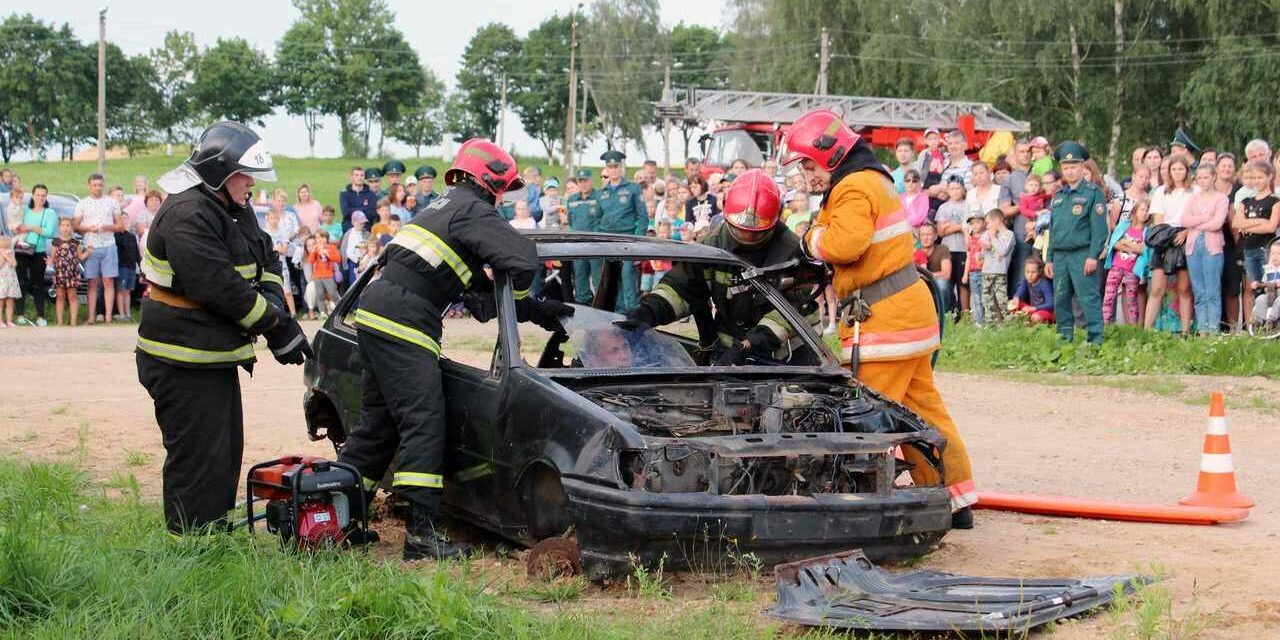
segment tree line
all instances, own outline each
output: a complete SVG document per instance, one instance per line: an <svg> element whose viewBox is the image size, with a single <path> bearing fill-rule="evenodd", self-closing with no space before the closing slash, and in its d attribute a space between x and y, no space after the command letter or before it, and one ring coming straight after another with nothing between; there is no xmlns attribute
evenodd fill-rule
<svg viewBox="0 0 1280 640"><path fill-rule="evenodd" d="M562 151L568 104L570 59L578 71L578 145L602 138L610 148L644 144L666 76L674 86L810 93L816 86L821 33L827 30L830 94L988 101L1055 140L1079 138L1110 166L1123 166L1133 145L1165 143L1180 124L1200 143L1238 149L1251 137L1280 138L1270 90L1280 85L1280 15L1276 1L1242 3L1225 0L1080 0L1070 3L1032 3L979 0L945 3L923 0L827 2L823 0L726 0L724 32L696 25L666 24L658 0L595 0L578 14L550 16L522 37L503 23L484 24L470 39L451 91L421 62L384 0L292 0L300 15L268 54L239 39L221 39L200 49L191 33L172 31L149 53L129 57L108 43L108 142L134 151L158 143L185 143L199 124L218 117L256 123L277 109L304 119L312 148L327 116L336 117L344 155L363 156L380 151L386 136L421 149L445 137L495 136L503 98L551 159ZM0 153L6 161L16 149L67 158L76 146L95 142L97 44L76 42L68 27L13 14L0 23ZM699 123L679 123L686 154Z"/></svg>

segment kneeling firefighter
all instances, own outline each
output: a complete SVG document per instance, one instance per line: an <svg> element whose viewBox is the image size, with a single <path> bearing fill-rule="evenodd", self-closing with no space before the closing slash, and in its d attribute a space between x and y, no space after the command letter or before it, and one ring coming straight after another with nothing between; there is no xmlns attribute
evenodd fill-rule
<svg viewBox="0 0 1280 640"><path fill-rule="evenodd" d="M557 316L572 314L572 308L555 301L538 301L528 297L537 262L536 246L502 219L495 206L504 193L524 187L515 160L497 144L474 138L462 144L444 182L452 187L403 227L381 256L378 274L361 295L355 317L359 350L366 364L362 381L362 417L340 451L339 460L361 470L366 492L372 493L398 452L398 461L391 485L411 505L402 557L406 560L449 557L468 551L468 546L450 541L434 524L444 487L443 466L446 432L446 412L439 361L444 311L462 297L475 317L483 322L495 315L491 283L485 275L484 266L508 273L521 320L531 320L551 331L563 331Z"/></svg>
<svg viewBox="0 0 1280 640"><path fill-rule="evenodd" d="M939 478L913 449L904 450L909 462L917 463L911 474L918 484L946 483L950 493L955 528L972 528L971 505L977 501L966 446L946 409L932 378L931 354L940 348L939 325L930 288L919 277L912 259L913 239L891 179L868 145L831 110L815 110L794 121L784 141L783 165L798 163L812 193L823 193L822 207L812 228L806 233L802 246L808 256L827 263L834 271L833 286L842 303L844 319L840 327L844 356L853 374L867 386L914 411L948 439L943 455L945 478Z"/></svg>
<svg viewBox="0 0 1280 640"><path fill-rule="evenodd" d="M787 345L793 338L791 325L752 287L736 280L733 272L689 263L678 263L627 315L624 327L650 327L668 324L691 314L698 320L701 348L706 351L719 350L714 363L724 366L742 365L750 354L769 359L785 354ZM778 279L789 278L812 286L794 286L787 297L798 308L810 307L816 312L812 299L821 286L824 270L803 258L799 238L786 227L778 224L782 205L780 192L773 178L754 168L736 178L725 195L724 222L699 242L726 250L758 268L779 267ZM712 318L709 329L705 318ZM711 315L712 302L715 310L713 319Z"/></svg>
<svg viewBox="0 0 1280 640"><path fill-rule="evenodd" d="M259 228L254 212L247 204L256 180L275 181L272 158L257 134L235 122L219 122L206 129L188 160L159 179L158 185L171 195L163 202L152 223L143 257L143 270L151 285L149 298L144 301L135 355L139 379L152 398L167 454L163 470L163 500L167 527L174 535L226 527L226 513L233 507L243 451L243 418L237 368L254 369L253 337L264 335L276 359L283 364L300 364L313 353L300 327L286 311L280 261L267 234Z"/></svg>

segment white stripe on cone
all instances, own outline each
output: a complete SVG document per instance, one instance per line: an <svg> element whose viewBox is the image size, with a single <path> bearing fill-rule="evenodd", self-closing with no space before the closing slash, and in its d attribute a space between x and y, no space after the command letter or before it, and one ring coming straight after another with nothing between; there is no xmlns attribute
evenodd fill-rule
<svg viewBox="0 0 1280 640"><path fill-rule="evenodd" d="M1208 473L1233 473L1234 469L1231 453L1223 454L1202 453L1201 472Z"/></svg>
<svg viewBox="0 0 1280 640"><path fill-rule="evenodd" d="M1207 432L1208 435L1227 435L1227 425L1225 417L1210 417L1209 420Z"/></svg>

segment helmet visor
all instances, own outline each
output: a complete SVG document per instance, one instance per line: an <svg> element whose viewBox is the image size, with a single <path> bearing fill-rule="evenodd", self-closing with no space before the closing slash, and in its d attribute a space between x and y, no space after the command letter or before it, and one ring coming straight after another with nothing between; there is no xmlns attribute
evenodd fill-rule
<svg viewBox="0 0 1280 640"><path fill-rule="evenodd" d="M500 195L500 200L502 204L512 204L518 201L528 199L529 190L522 180L518 179L508 189Z"/></svg>

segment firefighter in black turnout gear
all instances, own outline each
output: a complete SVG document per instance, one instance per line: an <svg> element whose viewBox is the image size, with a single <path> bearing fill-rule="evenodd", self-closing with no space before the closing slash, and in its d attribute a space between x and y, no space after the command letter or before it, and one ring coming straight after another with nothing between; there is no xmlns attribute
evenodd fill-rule
<svg viewBox="0 0 1280 640"><path fill-rule="evenodd" d="M555 301L539 302L528 297L537 262L536 247L500 217L494 204L505 192L523 187L515 160L494 143L473 138L462 145L444 180L451 188L402 228L384 252L379 272L361 295L355 316L359 349L366 363L362 381L362 417L340 451L339 460L361 470L366 492L372 492L398 452L397 468L392 478L393 489L411 504L403 555L405 560L450 557L466 551L469 547L451 541L434 523L443 490L446 417L439 359L443 312L461 297L479 320L486 321L494 314L493 286L483 271L485 265L508 274L521 320L531 320L552 331L564 331L556 316L572 314L572 308Z"/></svg>
<svg viewBox="0 0 1280 640"><path fill-rule="evenodd" d="M167 454L163 469L163 500L167 527L174 535L226 528L226 514L234 505L243 449L243 420L237 367L253 372L255 336L264 336L276 359L283 364L302 364L312 351L298 323L285 312L280 262L268 235L259 228L253 211L247 204L256 180L275 181L271 156L257 134L236 122L219 122L206 129L188 160L159 179L158 184L169 194L152 222L143 257L143 270L151 285L149 299L145 300L135 355L139 379L152 398Z"/></svg>
<svg viewBox="0 0 1280 640"><path fill-rule="evenodd" d="M790 324L748 284L736 281L732 273L704 265L678 262L619 324L625 328L643 328L665 325L692 314L697 321L702 350L717 352L715 364L723 366L743 365L750 354L767 359L785 359L788 344L794 337ZM816 310L812 300L821 287L825 274L821 266L810 263L802 255L799 238L784 226L777 224L781 209L780 193L772 178L755 168L736 178L725 196L724 222L699 242L726 250L758 268L779 267L779 279L790 278L793 285L784 296L806 315ZM712 319L710 303L714 303L715 315Z"/></svg>

